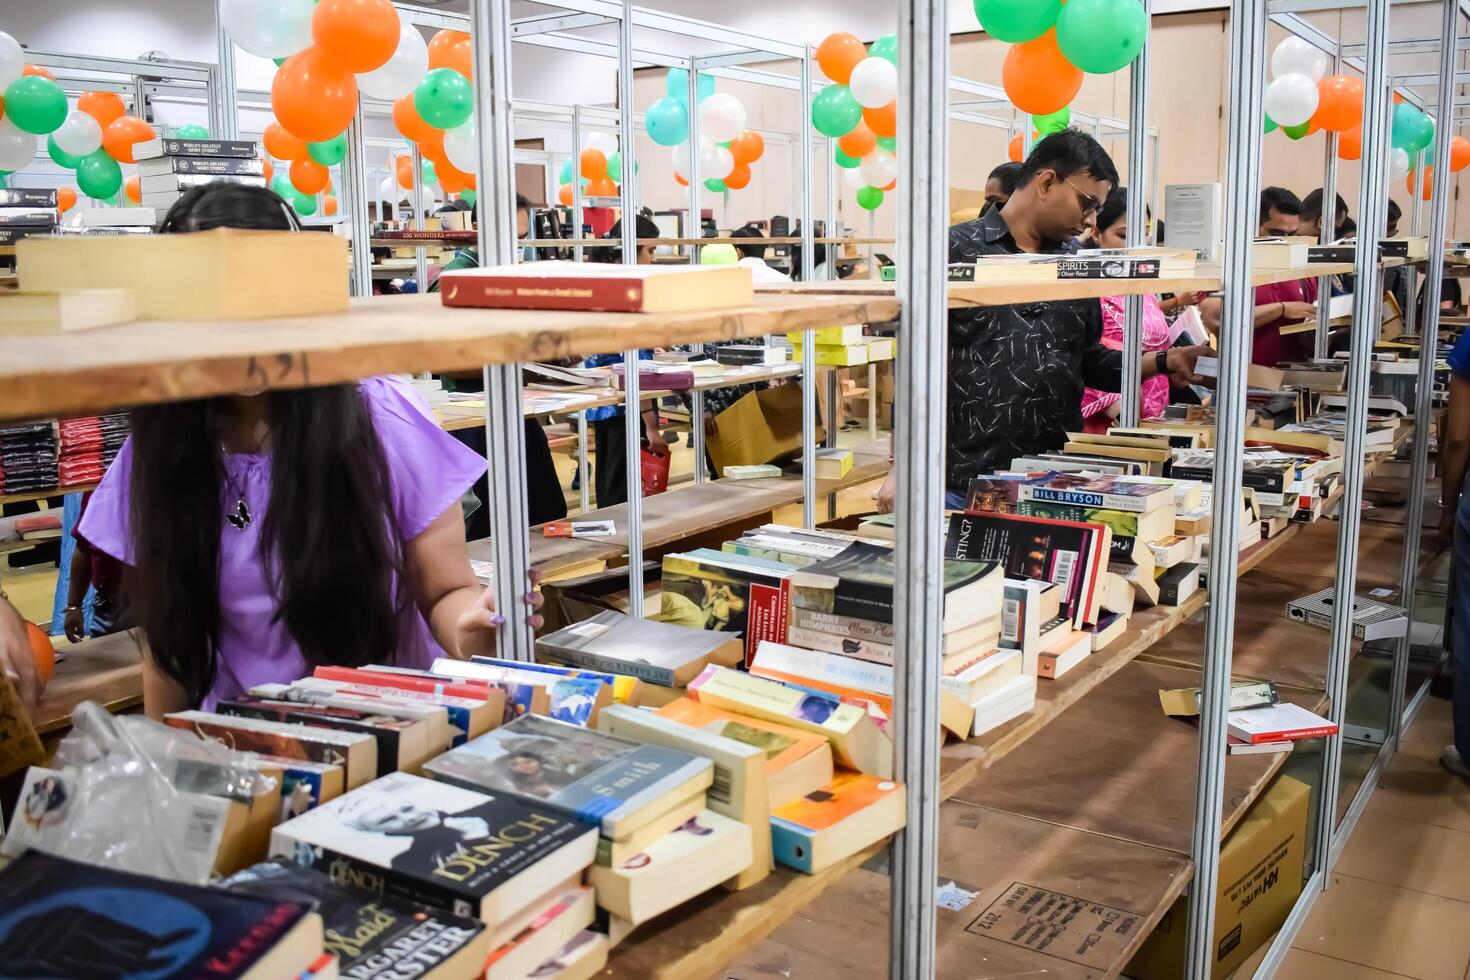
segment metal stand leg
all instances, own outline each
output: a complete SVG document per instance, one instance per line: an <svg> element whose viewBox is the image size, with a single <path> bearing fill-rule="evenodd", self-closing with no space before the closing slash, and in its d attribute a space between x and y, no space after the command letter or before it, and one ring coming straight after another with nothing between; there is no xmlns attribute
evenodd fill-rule
<svg viewBox="0 0 1470 980"><path fill-rule="evenodd" d="M1134 248L1146 244L1147 223L1146 219L1148 93L1149 80L1148 61L1151 45L1146 43L1130 67L1129 154L1128 158L1127 243ZM1123 374L1121 388L1121 423L1127 427L1138 426L1141 413L1143 298L1131 295L1125 298ZM1140 0L1146 16L1150 13L1150 0Z"/></svg>
<svg viewBox="0 0 1470 980"><path fill-rule="evenodd" d="M582 410L577 413L577 432L578 448L577 471L579 490L579 500L580 512L584 514L590 510L590 494L589 481L590 471L589 462L588 425L586 411Z"/></svg>
<svg viewBox="0 0 1470 980"><path fill-rule="evenodd" d="M878 387L878 373L876 363L870 362L868 366L868 427L870 440L876 441L878 437L877 421Z"/></svg>
<svg viewBox="0 0 1470 980"><path fill-rule="evenodd" d="M704 391L696 388L691 393L691 410L690 414L691 444L693 455L693 480L696 485L702 485L706 479L704 412Z"/></svg>
<svg viewBox="0 0 1470 980"><path fill-rule="evenodd" d="M826 371L827 416L825 420L826 431L824 444L826 448L836 448L840 425L838 419L841 414L840 389L837 369L833 368ZM836 519L836 492L826 495L827 521Z"/></svg>
<svg viewBox="0 0 1470 980"><path fill-rule="evenodd" d="M802 367L800 375L803 395L802 432L803 526L809 529L815 526L816 395L815 330L808 329L802 332ZM811 282L814 272L814 257L812 195L812 148L810 95L812 84L811 66L814 55L811 46L807 45L800 67L801 112L800 159L802 191L801 198L801 236L802 260L800 274L803 282Z"/></svg>

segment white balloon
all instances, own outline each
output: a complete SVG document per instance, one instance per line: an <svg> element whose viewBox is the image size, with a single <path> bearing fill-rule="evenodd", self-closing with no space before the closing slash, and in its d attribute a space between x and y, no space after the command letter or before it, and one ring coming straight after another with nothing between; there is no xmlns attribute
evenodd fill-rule
<svg viewBox="0 0 1470 980"><path fill-rule="evenodd" d="M396 193L397 193L395 177L391 176L385 177L379 186L378 190L377 199L381 202L386 202L393 205L397 200Z"/></svg>
<svg viewBox="0 0 1470 980"><path fill-rule="evenodd" d="M715 143L702 143L699 152L699 175L702 180L717 179L722 179L732 172L735 164L733 156L728 149Z"/></svg>
<svg viewBox="0 0 1470 980"><path fill-rule="evenodd" d="M1295 126L1308 122L1318 106L1319 94L1316 84L1308 76L1298 73L1288 73L1276 77L1267 88L1264 97L1264 107L1267 115L1280 126Z"/></svg>
<svg viewBox="0 0 1470 980"><path fill-rule="evenodd" d="M101 126L93 116L81 111L72 111L60 126L51 134L59 149L74 156L83 157L91 154L101 147L103 134Z"/></svg>
<svg viewBox="0 0 1470 980"><path fill-rule="evenodd" d="M869 185L863 176L860 168L840 168L844 182L851 190L859 190Z"/></svg>
<svg viewBox="0 0 1470 980"><path fill-rule="evenodd" d="M1271 67L1273 79L1294 73L1305 75L1315 82L1319 81L1326 75L1329 63L1327 54L1299 37L1289 36L1277 45L1272 54Z"/></svg>
<svg viewBox="0 0 1470 980"><path fill-rule="evenodd" d="M1408 175L1410 168L1410 161L1408 153L1402 148L1393 148L1390 155L1389 168L1389 180L1396 182L1403 181Z"/></svg>
<svg viewBox="0 0 1470 980"><path fill-rule="evenodd" d="M446 131L443 139L445 151L450 163L457 169L466 173L476 173L479 166L479 142L475 117L472 115L468 121L453 129Z"/></svg>
<svg viewBox="0 0 1470 980"><path fill-rule="evenodd" d="M691 168L691 155L690 142L687 140L671 148L671 156L674 168L680 175L687 178Z"/></svg>
<svg viewBox="0 0 1470 980"><path fill-rule="evenodd" d="M698 131L701 139L722 142L732 140L746 128L746 110L738 98L727 93L717 93L710 96L699 105ZM711 178L715 175L704 175Z"/></svg>
<svg viewBox="0 0 1470 980"><path fill-rule="evenodd" d="M0 170L18 171L32 163L38 149L38 137L18 129L8 117L0 117Z"/></svg>
<svg viewBox="0 0 1470 980"><path fill-rule="evenodd" d="M861 105L871 108L881 108L892 102L897 97L898 83L897 68L893 63L882 57L867 57L858 63L851 72L849 87L853 98Z"/></svg>
<svg viewBox="0 0 1470 980"><path fill-rule="evenodd" d="M315 5L314 0L220 0L219 15L227 35L242 49L257 56L269 58L289 57L313 45L311 22Z"/></svg>
<svg viewBox="0 0 1470 980"><path fill-rule="evenodd" d="M21 77L25 63L24 51L18 41L12 36L4 32L0 32L0 89L4 88L17 79Z"/></svg>
<svg viewBox="0 0 1470 980"><path fill-rule="evenodd" d="M590 134L586 141L586 148L596 149L609 156L618 150L619 145L617 136L611 133L595 132Z"/></svg>
<svg viewBox="0 0 1470 980"><path fill-rule="evenodd" d="M873 151L861 161L858 170L866 186L884 187L897 177L898 166L893 156L880 149Z"/></svg>
<svg viewBox="0 0 1470 980"><path fill-rule="evenodd" d="M387 63L374 71L358 74L356 78L360 91L369 97L386 101L396 100L414 90L429 70L427 44L416 26L402 18L400 22L400 38L394 53Z"/></svg>

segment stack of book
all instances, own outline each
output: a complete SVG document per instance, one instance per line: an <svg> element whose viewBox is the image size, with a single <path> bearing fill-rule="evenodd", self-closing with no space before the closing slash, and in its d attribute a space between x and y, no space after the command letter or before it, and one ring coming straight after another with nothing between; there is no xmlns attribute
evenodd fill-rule
<svg viewBox="0 0 1470 980"><path fill-rule="evenodd" d="M141 205L165 212L185 192L193 187L219 181L265 186L264 161L259 157L256 143L247 141L158 138L136 144L134 151L140 179Z"/></svg>
<svg viewBox="0 0 1470 980"><path fill-rule="evenodd" d="M127 414L114 413L106 416L64 419L59 422L58 476L61 487L98 482L116 457L127 437L129 429Z"/></svg>
<svg viewBox="0 0 1470 980"><path fill-rule="evenodd" d="M784 364L789 360L786 347L737 343L727 343L716 346L714 353L714 361L719 365L727 367L764 366ZM695 362L691 359L681 362L686 365Z"/></svg>
<svg viewBox="0 0 1470 980"><path fill-rule="evenodd" d="M69 211L59 231L63 234L78 235L106 234L111 235L152 235L161 214L156 207L116 207L74 208Z"/></svg>
<svg viewBox="0 0 1470 980"><path fill-rule="evenodd" d="M786 642L791 579L797 569L796 565L738 552L703 548L665 555L662 561L659 619L667 623L741 636L747 663L761 640Z"/></svg>
<svg viewBox="0 0 1470 980"><path fill-rule="evenodd" d="M0 245L10 245L22 238L31 235L54 233L58 226L58 215L56 193L55 189L23 188L0 188Z"/></svg>
<svg viewBox="0 0 1470 980"><path fill-rule="evenodd" d="M889 359L892 355L892 342L883 338L870 338L865 336L861 324L824 328L814 331L814 359L817 364L838 367L860 365L875 359ZM792 359L799 362L803 357L804 333L797 331L787 333L787 338L793 346ZM878 342L880 357L872 357L871 344Z"/></svg>
<svg viewBox="0 0 1470 980"><path fill-rule="evenodd" d="M0 427L0 493L17 494L52 489L58 486L59 478L56 425L52 420Z"/></svg>

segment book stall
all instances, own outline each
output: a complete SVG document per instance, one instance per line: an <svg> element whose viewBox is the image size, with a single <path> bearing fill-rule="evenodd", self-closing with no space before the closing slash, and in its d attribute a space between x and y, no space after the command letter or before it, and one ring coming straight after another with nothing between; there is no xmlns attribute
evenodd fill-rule
<svg viewBox="0 0 1470 980"><path fill-rule="evenodd" d="M1449 170L1449 141L1415 151L1407 234L1361 250L1324 227L1320 242L1256 240L1268 53L1286 36L1363 81L1360 227L1384 227L1392 93L1450 132L1461 15L1448 1L1435 51L1395 49L1387 0L1360 5L1361 44L1323 33L1313 0L1232 3L1216 254L1155 243L1144 214L1164 201L1146 29L1130 70L1128 120L1076 112L1071 124L1127 149L1127 248L949 261L950 131L965 123L1012 132L1029 148L1037 115L1013 112L1005 88L951 74L949 5L903 0L895 31L856 53L893 79L882 164L853 166L825 102L830 50L612 0L560 0L514 18L510 0L470 0L467 14L408 3L381 5L431 60L362 64L344 131L309 146L328 183L270 175L287 130L250 124L273 95L238 88L235 53L262 42L220 2L217 65L24 52L68 94L96 89L137 110L165 95L208 110L209 133L134 139L141 210L162 215L195 187L218 178L280 192L297 232L220 229L171 234L104 215L67 229L60 211L10 245L19 291L0 294L0 503L95 488L122 451L132 409L295 392L390 375L434 435L483 429L490 533L465 551L494 644L415 662L318 658L145 717L140 709L165 677L136 625L72 645L33 709L0 673L0 945L33 975L307 977L698 978L1010 976L1220 978L1259 951L1255 976L1272 977L1317 898L1441 659L1421 581L1440 554L1424 531L1429 461L1446 384L1439 301L1449 192L1422 169ZM947 355L953 311L1123 296L1123 387L1116 418L970 476L959 506L946 506ZM711 194L725 211L753 164L733 155L751 132L792 180L791 224L768 231L802 281L763 281L742 264L707 261L741 238L699 236ZM1219 328L1193 373L1205 398L1145 415L1141 393L1145 295L1218 293ZM1251 365L1254 287L1317 280L1313 358ZM510 67L524 46L617 68L602 106L516 100ZM546 417L576 454L581 503L568 519L531 525L525 424ZM643 414L677 398L688 413L693 476L645 491ZM892 240L841 234L840 171L884 178L896 210ZM626 502L592 504L588 412L621 406ZM640 165L671 149L689 204L656 240L640 236ZM710 82L749 82L798 107L796 127L747 130ZM837 440L838 369L868 364L868 441ZM54 512L0 516L0 556L72 536ZM895 511L837 516L837 496L893 472ZM517 235L519 166L539 166L550 207ZM435 163L441 191L471 189L471 209L429 217ZM867 276L838 279L835 245L869 245ZM877 369L893 373L891 439L877 439ZM760 383L707 429L709 391ZM403 147L404 97L418 123L456 120ZM1389 269L1407 278L1404 308L1377 300ZM253 523L244 489L222 516L238 533ZM1335 130L1323 170L1328 201L1338 185ZM442 270L431 292L431 265L462 249L477 259ZM1435 60L1432 76L1398 68L1399 53ZM890 281L872 263L872 245L893 247ZM106 928L117 942L53 941ZM293 270L262 291L264 268Z"/></svg>

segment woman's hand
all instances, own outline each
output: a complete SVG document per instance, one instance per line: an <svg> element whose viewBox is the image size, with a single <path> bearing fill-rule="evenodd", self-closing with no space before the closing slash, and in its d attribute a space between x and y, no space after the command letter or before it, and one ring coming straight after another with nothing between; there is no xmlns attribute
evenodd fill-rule
<svg viewBox="0 0 1470 980"><path fill-rule="evenodd" d="M69 642L74 643L81 642L86 636L83 612L80 607L67 607L64 613L64 632Z"/></svg>
<svg viewBox="0 0 1470 980"><path fill-rule="evenodd" d="M643 417L645 437L650 451L656 455L663 456L668 456L670 451L667 443L655 420L646 415Z"/></svg>
<svg viewBox="0 0 1470 980"><path fill-rule="evenodd" d="M16 689L22 704L29 710L38 702L45 683L39 675L31 650L25 622L17 610L6 599L0 599L0 666Z"/></svg>
<svg viewBox="0 0 1470 980"><path fill-rule="evenodd" d="M896 471L891 467L874 495L874 499L879 513L887 514L893 512L895 501L896 479Z"/></svg>
<svg viewBox="0 0 1470 980"><path fill-rule="evenodd" d="M459 659L466 659L475 655L494 655L497 645L499 628L505 624L505 617L496 611L494 584L488 587L460 614L455 624L455 640ZM525 620L534 630L543 626L543 618L534 611L542 607L544 598L537 587L541 577L538 571L532 570L529 579L530 588L525 597L533 611Z"/></svg>

